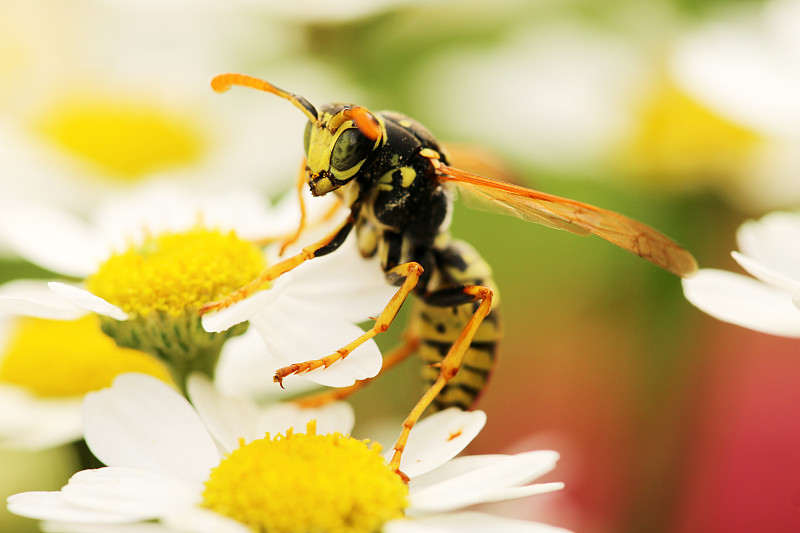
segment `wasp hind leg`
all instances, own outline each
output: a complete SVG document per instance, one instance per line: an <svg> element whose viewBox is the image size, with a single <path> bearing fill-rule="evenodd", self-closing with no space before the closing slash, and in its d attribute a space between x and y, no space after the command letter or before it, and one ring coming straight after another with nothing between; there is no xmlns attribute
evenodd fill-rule
<svg viewBox="0 0 800 533"><path fill-rule="evenodd" d="M390 300L376 320L372 328L347 345L333 353L323 358L297 363L278 369L274 376L274 381L280 384L286 376L307 372L322 367L326 368L337 361L346 357L355 349L366 341L387 330L410 292L415 288L423 270L422 266L415 262L408 262L397 266L387 271L387 278L395 285L400 284L399 289Z"/></svg>
<svg viewBox="0 0 800 533"><path fill-rule="evenodd" d="M488 287L477 285L467 285L460 290L462 297L466 297L468 301L480 301L480 303L440 364L438 378L417 403L403 423L402 431L394 447L394 453L389 465L392 470L405 477L400 470L400 460L411 430L427 407L431 404L448 383L458 372L469 347L481 323L491 310L493 291Z"/></svg>

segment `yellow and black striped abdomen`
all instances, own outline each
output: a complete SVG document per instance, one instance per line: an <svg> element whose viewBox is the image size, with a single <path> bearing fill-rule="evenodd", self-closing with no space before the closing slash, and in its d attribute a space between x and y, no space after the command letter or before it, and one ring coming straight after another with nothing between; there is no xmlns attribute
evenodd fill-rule
<svg viewBox="0 0 800 533"><path fill-rule="evenodd" d="M448 383L432 404L432 409L438 410L453 406L468 409L475 401L486 385L494 366L501 333L501 325L499 307L499 296L493 282L489 266L468 244L454 240L448 251L457 254L456 259L461 259L442 266L444 282L436 288L440 289L463 285L481 285L491 288L494 293L491 310L478 327L457 374ZM439 368L434 365L442 361L476 310L479 302L473 302L451 307L443 307L431 305L421 300L417 300L413 312L414 331L420 339L419 352L424 364L422 372L426 389L439 377Z"/></svg>

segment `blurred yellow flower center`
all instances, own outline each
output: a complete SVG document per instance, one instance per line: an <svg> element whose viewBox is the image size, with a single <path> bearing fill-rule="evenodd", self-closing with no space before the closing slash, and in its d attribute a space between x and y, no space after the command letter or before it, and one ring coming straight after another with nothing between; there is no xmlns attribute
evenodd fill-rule
<svg viewBox="0 0 800 533"><path fill-rule="evenodd" d="M147 174L180 165L190 165L199 161L203 153L205 143L198 124L190 116L147 102L133 100L113 99L101 96L96 98L77 98L67 99L48 109L38 122L38 129L60 147L97 165L112 178L123 180L134 180Z"/></svg>
<svg viewBox="0 0 800 533"><path fill-rule="evenodd" d="M57 321L31 318L21 319L12 335L5 351L0 357L0 381L20 386L39 396L46 397L68 397L81 395L110 386L115 376L125 372L140 372L150 374L169 383L170 377L164 366L154 358L142 352L119 347L108 337L101 332L96 316L89 316L76 321Z"/></svg>
<svg viewBox="0 0 800 533"><path fill-rule="evenodd" d="M729 120L706 107L672 84L665 83L650 95L639 111L639 122L623 155L623 162L633 167L636 171L656 179L669 181L710 180L729 180L739 178L763 140L757 133Z"/></svg>
<svg viewBox="0 0 800 533"><path fill-rule="evenodd" d="M404 482L386 466L380 454L380 447L339 434L315 435L315 424L311 421L305 434L294 434L290 429L285 436L267 437L242 446L227 457L212 471L203 493L203 506L248 526L252 531L260 533L373 533L379 531L386 521L402 517L407 503L408 489Z"/></svg>
<svg viewBox="0 0 800 533"><path fill-rule="evenodd" d="M143 317L156 313L177 317L189 310L196 311L201 305L224 297L256 277L266 266L262 253L255 245L238 237L234 232L224 232L197 227L184 233L166 233L148 238L141 244L109 258L87 282L88 290L132 315Z"/></svg>

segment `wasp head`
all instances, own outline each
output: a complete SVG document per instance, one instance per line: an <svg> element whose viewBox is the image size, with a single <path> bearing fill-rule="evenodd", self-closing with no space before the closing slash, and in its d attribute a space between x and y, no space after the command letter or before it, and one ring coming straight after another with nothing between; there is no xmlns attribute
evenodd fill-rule
<svg viewBox="0 0 800 533"><path fill-rule="evenodd" d="M337 189L354 179L372 152L378 148L385 137L383 124L377 117L363 107L347 104L331 104L322 108L319 118L315 121L309 120L306 127L304 138L304 145L307 161L306 171L313 196L320 196Z"/></svg>
<svg viewBox="0 0 800 533"><path fill-rule="evenodd" d="M234 85L252 88L273 94L289 101L309 119L305 132L304 146L307 158L307 166L306 171L313 196L321 196L342 186L354 178L372 151L376 150L386 137L385 126L379 118L364 107L346 104L333 104L323 107L321 113L303 97L283 90L263 80L242 74L229 73L216 76L211 81L212 88L218 92L224 92Z"/></svg>

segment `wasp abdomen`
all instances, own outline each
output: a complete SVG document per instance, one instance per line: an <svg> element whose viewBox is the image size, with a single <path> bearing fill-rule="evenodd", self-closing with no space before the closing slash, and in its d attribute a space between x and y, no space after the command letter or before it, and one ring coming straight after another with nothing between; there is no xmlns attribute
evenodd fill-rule
<svg viewBox="0 0 800 533"><path fill-rule="evenodd" d="M447 247L435 251L438 275L433 277L427 288L428 296L419 299L414 309L415 330L420 340L419 354L425 364L422 373L427 388L440 376L438 367L477 309L478 301L469 301L468 297L457 298L464 287L478 285L489 287L494 293L491 310L478 327L466 352L458 373L450 380L431 405L433 409L438 410L453 406L465 409L471 407L485 387L494 367L501 330L498 296L491 275L491 269L472 247L462 241L451 241Z"/></svg>

